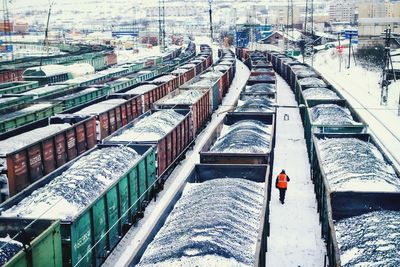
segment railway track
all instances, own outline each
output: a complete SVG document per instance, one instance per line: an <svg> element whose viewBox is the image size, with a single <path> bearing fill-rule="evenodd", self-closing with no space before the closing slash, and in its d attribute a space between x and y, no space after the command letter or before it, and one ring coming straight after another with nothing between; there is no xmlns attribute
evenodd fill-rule
<svg viewBox="0 0 400 267"><path fill-rule="evenodd" d="M338 82L332 75L326 72L321 71L326 79L344 94L346 98L360 114L369 125L369 130L372 134L386 151L398 169L400 166L400 153L397 152L400 151L400 128L397 132L393 130L394 125L390 125L392 129L383 120L384 119L382 110L378 110L374 108L369 108L360 101L351 91L346 89L342 82ZM380 131L383 127L384 131ZM380 126L378 129L378 125Z"/></svg>

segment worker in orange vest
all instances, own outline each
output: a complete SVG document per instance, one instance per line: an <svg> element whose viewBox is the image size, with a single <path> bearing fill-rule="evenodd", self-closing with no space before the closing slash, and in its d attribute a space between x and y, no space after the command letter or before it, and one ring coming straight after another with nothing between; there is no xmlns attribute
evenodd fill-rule
<svg viewBox="0 0 400 267"><path fill-rule="evenodd" d="M290 180L288 176L286 174L284 168L278 176L277 175L276 183L275 185L278 190L279 188L279 195L280 193L279 199L282 204L284 204L286 189L287 191L287 184Z"/></svg>

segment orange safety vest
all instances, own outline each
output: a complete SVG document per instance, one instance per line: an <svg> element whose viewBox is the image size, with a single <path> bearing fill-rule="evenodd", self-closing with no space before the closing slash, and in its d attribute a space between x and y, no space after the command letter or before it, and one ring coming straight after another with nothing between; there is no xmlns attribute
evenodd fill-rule
<svg viewBox="0 0 400 267"><path fill-rule="evenodd" d="M278 182L277 187L281 189L286 189L287 187L287 175L282 173L278 175Z"/></svg>

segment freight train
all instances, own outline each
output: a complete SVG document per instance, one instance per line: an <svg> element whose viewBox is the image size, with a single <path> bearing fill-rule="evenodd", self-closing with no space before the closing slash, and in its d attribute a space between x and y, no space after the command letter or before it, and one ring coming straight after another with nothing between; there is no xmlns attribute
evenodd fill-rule
<svg viewBox="0 0 400 267"><path fill-rule="evenodd" d="M145 92L137 90L135 79L139 76L144 75L139 72L129 79L122 81L125 85L120 87L121 82L111 85L118 93L106 95L96 94L101 87L90 90L84 89L78 93L55 99L57 103L49 102L42 102L29 105L26 109L32 109L32 107L39 107L34 116L28 113L25 117L30 118L35 121L0 135L2 188L2 199L14 195L30 184L95 146L96 142L100 142L109 135L138 117L147 110L149 105L158 99L179 86L179 77L175 77L172 81L154 83L150 81L145 84L152 87ZM21 122L23 116L18 116L15 122ZM68 109L61 114L63 107L68 104ZM188 80L192 77L184 75ZM132 92L124 93L127 89Z"/></svg>
<svg viewBox="0 0 400 267"><path fill-rule="evenodd" d="M261 105L250 105L242 104L249 98L264 101L264 93L269 93L270 85L276 90L275 85L266 83L262 80L255 84L249 78L235 107L225 115L224 120L216 128L200 152L200 164L196 164L187 176L182 181L178 189L174 192L169 203L137 247L132 252L130 266L151 266L155 263L169 265L179 264L188 265L207 266L209 262L217 263L221 266L241 265L248 266L265 266L265 255L267 248L267 237L269 233L269 207L272 173L270 168L273 163L273 154L275 139L275 119L274 104L276 99L266 99L270 110ZM219 54L225 61L235 56L228 50L219 50ZM252 94L250 88L258 84L257 89L264 88L265 92L258 91ZM222 87L217 96L225 94ZM172 98L167 98L164 102ZM252 211L247 210L251 207Z"/></svg>
<svg viewBox="0 0 400 267"><path fill-rule="evenodd" d="M127 124L103 140L103 144L99 144L90 149L87 145L84 152L45 176L37 180L1 205L2 216L0 224L7 225L2 233L11 235L1 240L3 248L7 248L9 252L6 264L13 265L17 262L23 266L99 266L105 259L129 228L143 215L143 211L148 203L162 187L162 181L167 178L164 174L176 164L177 159L190 145L196 134L191 126L193 122L193 108L184 110L169 107L165 109L150 109L131 122L123 115ZM130 98L131 91L126 99L123 94L117 94L104 101L98 100L95 104L116 99L125 101L109 110L105 109L94 116L76 114L90 106L86 105L75 113L58 115L67 120L74 120L79 117L82 121L76 121L71 132L78 132L78 128L83 129L82 133L89 134L91 142L97 141L95 136L102 133L98 131L102 115L118 114L137 104L142 106L135 111L145 110L143 94ZM172 81L164 77L157 82L148 84L157 86L150 89L153 93L148 102L151 106L166 94L172 94L175 89L169 86L179 86L180 73ZM208 47L203 47L201 65L205 62L212 63L212 50ZM68 137L68 131L72 127L67 125L67 129L57 133L50 137L49 143L57 142L57 135ZM107 127L117 129L117 119L112 120L108 117ZM117 139L131 130L133 138L126 141ZM195 66L187 71L181 75L194 75ZM68 149L69 143L78 142L79 137L66 143L64 150ZM173 114L168 122L161 114ZM265 168L258 172L262 180L266 172ZM210 102L203 107L211 110L211 99L206 99ZM163 124L152 124L160 117ZM35 144L40 147L45 140L41 140ZM140 140L135 139L135 131L139 134ZM7 231L8 222L14 226ZM206 90L200 90L201 93L210 91L211 86ZM218 79L212 81L222 86ZM229 69L220 75L228 75ZM153 137L154 142L149 142L149 137ZM165 140L164 145L160 145L160 140ZM43 155L50 155L46 151L42 151ZM18 214L19 210L29 211ZM153 117L144 124L146 118ZM153 129L152 136L147 133ZM206 120L199 122L206 125ZM17 241L10 241L13 237Z"/></svg>
<svg viewBox="0 0 400 267"><path fill-rule="evenodd" d="M314 69L308 65L300 62L294 58L275 52L267 52L266 54L276 70L290 85L300 106L300 111L304 129L311 167L311 171L317 200L322 236L326 240L329 266L353 266L358 264L371 266L376 264L388 266L395 266L400 265L397 245L399 241L397 232L400 215L400 209L398 204L400 188L400 172L392 163L387 153L368 131L368 126L356 111L334 86L333 86Z"/></svg>
<svg viewBox="0 0 400 267"><path fill-rule="evenodd" d="M112 93L157 76L170 70L176 67L177 62L185 62L193 57L195 52L192 47L179 55L176 61L165 62L164 65L160 65L152 67L139 71L138 66L143 66L142 63L125 64L96 73L83 76L60 83L56 83L46 86L37 88L32 86L16 86L14 82L3 86L0 105L0 133L5 132L40 119L44 116L50 116L55 114L86 103L98 98ZM53 105L44 107L36 104L42 101L47 101L48 99ZM171 54L175 54L174 50Z"/></svg>

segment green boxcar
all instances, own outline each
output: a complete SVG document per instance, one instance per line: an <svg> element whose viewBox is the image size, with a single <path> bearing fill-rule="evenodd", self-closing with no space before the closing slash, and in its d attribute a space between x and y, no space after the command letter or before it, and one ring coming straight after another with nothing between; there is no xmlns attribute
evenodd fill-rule
<svg viewBox="0 0 400 267"><path fill-rule="evenodd" d="M62 265L61 233L60 228L60 221L42 220L38 220L34 221L29 219L13 218L0 218L0 236L3 237L8 236L13 237L19 233L22 229L26 228L24 234L20 234L14 239L22 244L24 239L22 235L31 239L30 244L26 246L27 250L22 249L5 263L3 266L10 267L40 267L44 266L49 267L61 267Z"/></svg>
<svg viewBox="0 0 400 267"><path fill-rule="evenodd" d="M61 220L62 254L63 266L100 266L128 229L135 221L138 213L146 202L154 195L156 187L156 151L154 146L146 145L126 145L132 148L141 155L140 159L130 167L128 171L115 181L98 197L72 220ZM99 145L93 149L46 176L34 184L29 187L23 192L15 196L2 204L0 210L6 210L12 207L36 190L46 185L70 167L76 160L87 155L96 149L100 149L107 146L119 146L120 144L115 145Z"/></svg>
<svg viewBox="0 0 400 267"><path fill-rule="evenodd" d="M111 90L109 86L103 86L105 85L101 86L96 86L84 89L83 90L73 94L58 98L56 100L61 102L64 110L68 110L69 109L89 102L105 95L109 94Z"/></svg>
<svg viewBox="0 0 400 267"><path fill-rule="evenodd" d="M4 110L16 105L22 105L30 102L33 98L32 96L26 95L3 95L1 96L0 97L0 114L4 113Z"/></svg>
<svg viewBox="0 0 400 267"><path fill-rule="evenodd" d="M75 89L80 85L74 84L52 84L42 87L36 88L32 90L25 92L19 95L23 95L30 96L35 99L51 99L51 98L61 94L70 92Z"/></svg>
<svg viewBox="0 0 400 267"><path fill-rule="evenodd" d="M63 111L63 107L62 107L61 103L51 103L50 106L41 108L35 110L22 112L22 110L12 111L8 112L10 113L0 115L0 133L5 132L10 130L41 119L47 118ZM32 107L36 105L44 104L46 103L34 104L36 103L31 103L24 108L28 108Z"/></svg>
<svg viewBox="0 0 400 267"><path fill-rule="evenodd" d="M122 80L117 80L113 82L113 83L109 85L110 87L110 92L116 92L124 89L134 85L138 83L137 82L135 78L125 78Z"/></svg>
<svg viewBox="0 0 400 267"><path fill-rule="evenodd" d="M0 95L5 94L16 94L28 91L29 90L36 88L40 85L39 84L37 81L16 81L12 82L2 83L0 85Z"/></svg>

